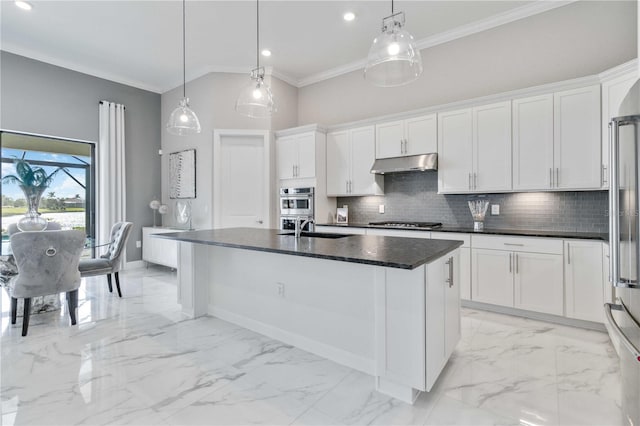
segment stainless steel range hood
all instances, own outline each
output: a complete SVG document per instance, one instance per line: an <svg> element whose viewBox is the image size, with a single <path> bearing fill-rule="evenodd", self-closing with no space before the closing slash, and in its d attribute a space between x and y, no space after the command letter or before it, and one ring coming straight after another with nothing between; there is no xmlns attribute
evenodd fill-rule
<svg viewBox="0 0 640 426"><path fill-rule="evenodd" d="M419 171L437 171L437 153L430 153L428 154L416 155L410 156L376 159L371 169L371 173L376 174L383 174L396 172Z"/></svg>

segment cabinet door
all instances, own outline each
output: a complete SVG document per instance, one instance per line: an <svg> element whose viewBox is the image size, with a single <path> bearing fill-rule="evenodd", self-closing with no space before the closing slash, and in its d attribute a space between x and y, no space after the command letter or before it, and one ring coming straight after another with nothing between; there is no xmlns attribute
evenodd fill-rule
<svg viewBox="0 0 640 426"><path fill-rule="evenodd" d="M384 158L397 157L404 154L404 145L403 140L404 136L403 121L395 121L375 125L376 133L376 158Z"/></svg>
<svg viewBox="0 0 640 426"><path fill-rule="evenodd" d="M430 153L437 153L437 118L436 114L426 116L418 117L405 120L404 124L405 138L405 155L414 155Z"/></svg>
<svg viewBox="0 0 640 426"><path fill-rule="evenodd" d="M497 103L473 108L473 149L474 165L473 190L482 192L499 190L498 191L511 189L511 101Z"/></svg>
<svg viewBox="0 0 640 426"><path fill-rule="evenodd" d="M280 138L276 142L276 152L278 176L279 179L290 179L295 177L294 173L298 155L296 142L293 136Z"/></svg>
<svg viewBox="0 0 640 426"><path fill-rule="evenodd" d="M315 163L316 165L315 150L315 133L307 134L296 136L296 143L298 151L298 160L296 178L312 178L316 176Z"/></svg>
<svg viewBox="0 0 640 426"><path fill-rule="evenodd" d="M516 252L513 256L514 263L513 267L515 288L515 301L514 306L517 308L558 315L563 315L563 271L562 256L557 254L532 253L524 252Z"/></svg>
<svg viewBox="0 0 640 426"><path fill-rule="evenodd" d="M513 253L508 251L481 249L472 249L472 300L480 302L489 303L504 306L513 307L514 303L513 298L514 294L513 287Z"/></svg>
<svg viewBox="0 0 640 426"><path fill-rule="evenodd" d="M427 266L426 299L425 303L426 309L425 315L426 345L426 390L429 391L433 386L440 372L447 361L445 345L446 304L448 267L445 263L449 257L444 257L435 261Z"/></svg>
<svg viewBox="0 0 640 426"><path fill-rule="evenodd" d="M348 184L350 177L350 154L349 131L341 131L327 134L327 195L332 196L348 195Z"/></svg>
<svg viewBox="0 0 640 426"><path fill-rule="evenodd" d="M602 180L603 188L608 188L608 182L609 178L608 174L609 158L609 133L608 124L612 118L619 115L619 108L622 101L631 87L637 79L636 73L631 73L612 80L602 83L602 176Z"/></svg>
<svg viewBox="0 0 640 426"><path fill-rule="evenodd" d="M580 189L601 188L601 180L600 85L561 92L554 94L554 167L555 187L562 189Z"/></svg>
<svg viewBox="0 0 640 426"><path fill-rule="evenodd" d="M444 193L467 192L471 191L472 158L472 114L471 109L466 109L438 114L438 192Z"/></svg>
<svg viewBox="0 0 640 426"><path fill-rule="evenodd" d="M351 195L372 195L379 192L376 188L376 175L370 173L371 168L375 160L375 130L374 125L350 130L351 136L351 176L350 191Z"/></svg>
<svg viewBox="0 0 640 426"><path fill-rule="evenodd" d="M553 94L513 100L513 154L512 158L513 168L513 190L541 190L553 188Z"/></svg>
<svg viewBox="0 0 640 426"><path fill-rule="evenodd" d="M603 266L602 257L603 253L602 244L598 242L580 241L565 241L565 275L566 297L565 305L567 317L598 322L604 322L604 288L609 285L603 281Z"/></svg>

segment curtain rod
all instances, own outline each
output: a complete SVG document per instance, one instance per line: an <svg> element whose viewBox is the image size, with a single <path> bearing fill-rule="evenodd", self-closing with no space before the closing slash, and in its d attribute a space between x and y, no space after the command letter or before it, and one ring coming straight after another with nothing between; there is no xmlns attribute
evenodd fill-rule
<svg viewBox="0 0 640 426"><path fill-rule="evenodd" d="M99 104L103 104L104 102L108 102L110 101L105 101L101 100L100 102L99 100ZM126 110L126 106L122 105L124 107L122 108Z"/></svg>

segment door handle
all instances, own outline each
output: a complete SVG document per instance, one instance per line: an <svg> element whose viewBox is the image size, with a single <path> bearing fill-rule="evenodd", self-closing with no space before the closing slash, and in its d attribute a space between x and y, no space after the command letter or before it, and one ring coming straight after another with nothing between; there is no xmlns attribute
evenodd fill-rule
<svg viewBox="0 0 640 426"><path fill-rule="evenodd" d="M454 282L453 268L454 262L454 258L450 257L448 261L444 263L449 266L449 273L448 278L444 281L449 285L450 289L453 286Z"/></svg>

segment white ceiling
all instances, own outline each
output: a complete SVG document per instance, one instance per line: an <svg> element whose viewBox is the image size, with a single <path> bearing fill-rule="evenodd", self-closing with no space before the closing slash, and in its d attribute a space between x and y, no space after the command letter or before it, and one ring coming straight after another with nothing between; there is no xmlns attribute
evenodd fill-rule
<svg viewBox="0 0 640 426"><path fill-rule="evenodd" d="M2 50L160 93L180 85L182 81L181 25L182 2L174 0L154 1L57 1L47 0L31 1L33 9L27 12L15 6L11 0L2 0L0 13ZM372 40L379 33L382 18L390 14L391 1L318 1L302 0L278 1L262 0L260 4L261 30L261 46L273 50L271 58L260 58L264 65L273 67L275 75L298 87L362 67ZM247 72L255 66L255 2L242 0L228 1L203 1L189 0L186 5L187 15L187 81L212 71ZM408 29L423 48L564 5L571 1L405 1L395 1L395 11L405 10ZM341 18L345 11L353 11L357 17L353 22L346 22Z"/></svg>

